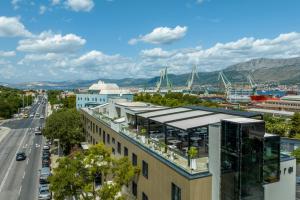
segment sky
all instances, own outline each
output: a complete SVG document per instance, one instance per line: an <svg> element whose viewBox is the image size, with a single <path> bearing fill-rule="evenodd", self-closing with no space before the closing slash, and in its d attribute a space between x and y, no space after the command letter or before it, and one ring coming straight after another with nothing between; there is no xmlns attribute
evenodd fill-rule
<svg viewBox="0 0 300 200"><path fill-rule="evenodd" d="M140 78L158 76L160 70L167 66L169 72L174 74L189 73L195 65L199 72L219 70L236 63L258 58L285 58L296 57L300 55L300 0L294 0L0 0L0 82L13 83L33 81L53 81L82 80L108 78L116 79L121 78Z"/></svg>

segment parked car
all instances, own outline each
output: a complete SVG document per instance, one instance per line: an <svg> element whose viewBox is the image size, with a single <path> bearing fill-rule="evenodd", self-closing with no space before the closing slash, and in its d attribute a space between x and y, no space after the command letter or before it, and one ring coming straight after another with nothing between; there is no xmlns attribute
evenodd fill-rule
<svg viewBox="0 0 300 200"><path fill-rule="evenodd" d="M26 155L25 152L18 152L16 155L16 161L21 161L26 159Z"/></svg>
<svg viewBox="0 0 300 200"><path fill-rule="evenodd" d="M39 192L38 197L39 200L50 200L52 197L51 193L49 189L49 186L45 184L41 184L39 188Z"/></svg>
<svg viewBox="0 0 300 200"><path fill-rule="evenodd" d="M51 172L49 167L43 167L40 171L40 175L39 180L40 184L45 184L49 183L48 178L50 175L51 177Z"/></svg>
<svg viewBox="0 0 300 200"><path fill-rule="evenodd" d="M50 146L48 145L44 145L43 148L43 150L50 150Z"/></svg>
<svg viewBox="0 0 300 200"><path fill-rule="evenodd" d="M296 176L296 184L299 185L300 185L300 176Z"/></svg>

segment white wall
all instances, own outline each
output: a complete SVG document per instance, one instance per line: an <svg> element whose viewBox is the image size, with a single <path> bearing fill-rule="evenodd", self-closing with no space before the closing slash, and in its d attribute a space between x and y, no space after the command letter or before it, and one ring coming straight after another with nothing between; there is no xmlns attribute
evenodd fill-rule
<svg viewBox="0 0 300 200"><path fill-rule="evenodd" d="M293 159L292 160L284 161L280 163L280 171L281 169L280 181L275 183L265 185L265 200L295 200L296 188L296 161L297 160ZM294 168L292 174L288 172L290 167Z"/></svg>
<svg viewBox="0 0 300 200"><path fill-rule="evenodd" d="M221 160L220 156L221 150L220 151L221 141L221 134L220 125L210 125L208 130L209 136L209 171L212 175L212 200L219 200L220 198L220 171L220 166L221 166L220 162Z"/></svg>

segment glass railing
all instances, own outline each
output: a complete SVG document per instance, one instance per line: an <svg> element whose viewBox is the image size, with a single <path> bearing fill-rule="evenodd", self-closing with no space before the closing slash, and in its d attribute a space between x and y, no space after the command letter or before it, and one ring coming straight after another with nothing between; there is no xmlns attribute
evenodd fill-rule
<svg viewBox="0 0 300 200"><path fill-rule="evenodd" d="M176 149L171 146L166 145L151 138L137 134L137 131L123 124L113 122L113 120L106 116L100 113L93 112L93 116L100 120L107 125L117 132L125 135L129 137L152 152L165 159L182 169L191 174L202 172L208 172L208 157L197 158L190 162L194 166L188 165L188 160L187 156L177 149Z"/></svg>

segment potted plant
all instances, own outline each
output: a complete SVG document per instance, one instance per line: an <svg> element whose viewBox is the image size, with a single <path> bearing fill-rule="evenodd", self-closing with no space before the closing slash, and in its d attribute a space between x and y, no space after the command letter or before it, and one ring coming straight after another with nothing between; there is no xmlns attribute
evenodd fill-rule
<svg viewBox="0 0 300 200"><path fill-rule="evenodd" d="M146 136L147 130L144 128L142 128L140 132L142 142L145 143L146 143Z"/></svg>
<svg viewBox="0 0 300 200"><path fill-rule="evenodd" d="M188 154L190 158L190 168L194 170L197 169L196 156L198 155L198 151L196 147L191 147L188 152Z"/></svg>

